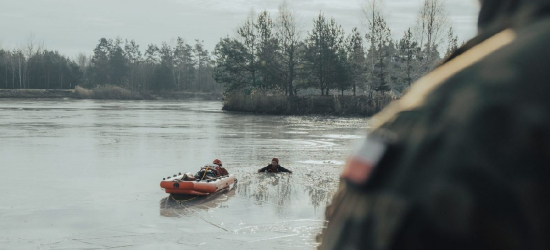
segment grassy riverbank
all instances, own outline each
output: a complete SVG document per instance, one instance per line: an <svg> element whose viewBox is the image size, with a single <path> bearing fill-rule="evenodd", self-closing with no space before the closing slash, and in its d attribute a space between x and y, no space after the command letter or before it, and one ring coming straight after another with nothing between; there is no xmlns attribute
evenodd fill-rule
<svg viewBox="0 0 550 250"><path fill-rule="evenodd" d="M250 112L254 113L284 115L304 115L311 114L332 115L355 116L371 116L379 112L391 102L397 99L395 96L389 95L357 96L296 96L292 97L284 96L268 96L261 94L243 95L245 94L233 94L225 97L223 109L229 111Z"/></svg>
<svg viewBox="0 0 550 250"><path fill-rule="evenodd" d="M119 100L154 100L161 99L178 100L198 98L208 100L218 100L222 98L221 94L212 93L190 92L168 91L153 92L151 91L141 91L131 90L115 86L106 85L90 89L83 88L78 86L74 89L0 89L0 98L63 98L86 99Z"/></svg>

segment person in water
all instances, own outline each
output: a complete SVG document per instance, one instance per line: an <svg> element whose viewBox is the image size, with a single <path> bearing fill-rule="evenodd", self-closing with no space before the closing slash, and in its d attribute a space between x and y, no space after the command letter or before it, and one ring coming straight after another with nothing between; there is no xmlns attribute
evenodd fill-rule
<svg viewBox="0 0 550 250"><path fill-rule="evenodd" d="M190 181L200 179L198 180L207 179L214 179L218 178L222 176L228 176L229 174L226 168L224 168L221 160L217 159L215 159L212 164L208 164L203 167L193 176L190 174L185 174L182 180L186 180Z"/></svg>
<svg viewBox="0 0 550 250"><path fill-rule="evenodd" d="M258 173L264 172L273 173L286 172L291 173L293 172L279 165L279 159L277 158L273 158L271 164L270 164L267 166L258 170Z"/></svg>

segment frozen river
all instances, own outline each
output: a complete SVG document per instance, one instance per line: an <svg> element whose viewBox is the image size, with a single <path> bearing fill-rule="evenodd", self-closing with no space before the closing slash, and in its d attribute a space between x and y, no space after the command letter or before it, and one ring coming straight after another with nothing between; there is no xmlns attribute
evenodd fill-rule
<svg viewBox="0 0 550 250"><path fill-rule="evenodd" d="M222 112L220 102L49 100L20 100L0 99L0 249L281 249L312 249L316 247L315 237L324 225L324 211L338 185L338 175L345 159L356 142L364 137L369 120L358 118L264 116ZM194 172L216 158L221 159L229 172L236 175L239 181L235 189L212 197L185 202L174 201L158 186L162 178L180 172ZM273 157L279 157L281 165L294 171L292 175L275 175L256 174L257 169L267 165Z"/></svg>

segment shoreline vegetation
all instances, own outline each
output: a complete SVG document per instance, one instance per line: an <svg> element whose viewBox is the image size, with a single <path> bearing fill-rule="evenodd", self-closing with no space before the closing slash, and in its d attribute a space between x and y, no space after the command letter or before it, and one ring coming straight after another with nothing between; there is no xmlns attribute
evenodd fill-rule
<svg viewBox="0 0 550 250"><path fill-rule="evenodd" d="M197 99L210 100L222 100L222 95L218 93L192 92L182 91L145 91L131 90L116 86L106 85L89 89L77 86L73 89L0 89L0 99L5 99L9 98L20 99L27 98L32 99L36 98L51 99L67 98L76 99L116 100L159 100L163 99L172 100Z"/></svg>
<svg viewBox="0 0 550 250"><path fill-rule="evenodd" d="M106 85L90 89L83 88L78 86L74 89L0 89L0 99L62 99L66 98L75 99L118 100L183 100L190 99L213 100L223 100L223 110L231 112L241 112L257 114L282 115L325 115L348 116L371 116L380 111L391 102L398 99L397 96L386 94L363 95L359 96L344 95L324 96L315 95L293 96L277 95L262 93L253 93L248 95L238 92L223 96L217 93L171 91L158 92L130 90L115 86Z"/></svg>
<svg viewBox="0 0 550 250"><path fill-rule="evenodd" d="M284 1L275 13L265 10L255 14L253 10L237 29L237 35L223 37L216 46L213 52L215 60L213 75L215 81L224 84L224 110L279 115L300 115L313 114L347 116L372 116L408 91L411 85L436 67L457 50L459 43L451 21L448 17L445 0L424 0L419 7L417 23L406 30L401 39L395 39L378 0L365 0L364 10L366 25L358 26L347 32L333 17L327 16L321 11L313 21L313 28L306 32L300 28L301 24L296 12Z"/></svg>
<svg viewBox="0 0 550 250"><path fill-rule="evenodd" d="M265 10L258 13L252 11L242 24L236 27L237 34L222 37L212 52L206 49L202 40L189 41L179 35L174 42L164 42L141 47L135 40L118 37L112 39L100 38L91 55L81 54L73 59L47 49L33 39L29 39L25 47L10 49L0 47L0 88L0 98L59 98L133 100L182 99L199 98L209 100L224 100L224 110L268 114L315 114L372 116L408 90L412 83L431 71L458 48L458 38L448 17L445 0L424 0L419 8L417 25L409 28L396 40L377 0L365 0L365 25L346 31L333 17L327 16L321 11L313 21L312 30L302 30L296 11L283 0L277 11L271 12Z"/></svg>
<svg viewBox="0 0 550 250"><path fill-rule="evenodd" d="M263 93L256 93L248 95L239 93L235 93L224 98L223 110L228 111L243 112L260 114L281 115L326 115L349 116L372 116L380 111L393 101L399 99L395 96L386 94L358 96L345 95L323 96L316 96L312 95L304 96L267 95Z"/></svg>

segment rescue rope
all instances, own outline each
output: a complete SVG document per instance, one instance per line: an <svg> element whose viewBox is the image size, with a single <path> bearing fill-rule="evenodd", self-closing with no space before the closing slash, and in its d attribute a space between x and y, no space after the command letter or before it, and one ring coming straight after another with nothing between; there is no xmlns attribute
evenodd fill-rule
<svg viewBox="0 0 550 250"><path fill-rule="evenodd" d="M170 198L174 200L178 204L190 212L191 212L191 216L192 215L215 227L216 227L226 232L230 233L230 231L224 228L209 221L201 217L202 216L195 215L196 212L193 210L184 205L173 197L171 195ZM192 198L195 199L199 196Z"/></svg>
<svg viewBox="0 0 550 250"><path fill-rule="evenodd" d="M203 177L199 180L202 181L203 180L206 174L209 169L209 166L207 166L206 170L204 172Z"/></svg>
<svg viewBox="0 0 550 250"><path fill-rule="evenodd" d="M190 201L197 199L199 196L196 196L192 198L185 200L178 200L174 199L171 195L171 197L173 200L178 202L178 203Z"/></svg>

